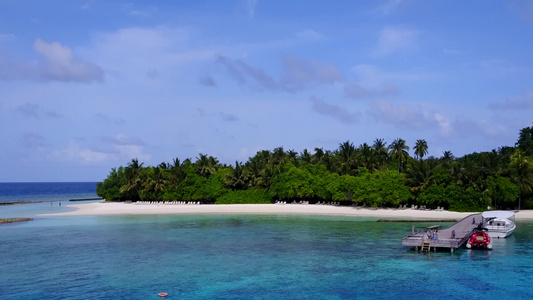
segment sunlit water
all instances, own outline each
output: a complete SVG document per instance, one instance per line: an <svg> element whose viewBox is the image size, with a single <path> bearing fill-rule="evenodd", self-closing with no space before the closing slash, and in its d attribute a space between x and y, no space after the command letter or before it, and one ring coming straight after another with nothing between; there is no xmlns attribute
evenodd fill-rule
<svg viewBox="0 0 533 300"><path fill-rule="evenodd" d="M533 222L519 222L516 232L507 239L496 240L492 251L459 250L454 253L441 252L425 255L401 247L401 239L411 231L410 223L378 223L375 218L265 215L165 215L150 216L35 217L34 221L0 225L0 299L159 299L157 292L168 292L168 299L420 299L529 299L533 294L530 287L533 280ZM32 216L40 212L69 211L68 203L60 207L41 204L11 206L11 215ZM0 218L7 211L1 207ZM434 224L415 224L420 227Z"/></svg>

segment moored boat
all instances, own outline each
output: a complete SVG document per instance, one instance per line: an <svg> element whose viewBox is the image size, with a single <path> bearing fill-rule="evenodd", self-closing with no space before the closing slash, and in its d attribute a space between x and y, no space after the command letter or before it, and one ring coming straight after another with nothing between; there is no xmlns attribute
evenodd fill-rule
<svg viewBox="0 0 533 300"><path fill-rule="evenodd" d="M512 234L516 228L516 224L514 222L514 212L510 211L486 211L482 213L483 221L483 226L486 230L490 237L495 238L504 238Z"/></svg>
<svg viewBox="0 0 533 300"><path fill-rule="evenodd" d="M467 249L492 249L492 244L491 239L487 232L486 232L482 230L475 230L471 235L466 245Z"/></svg>

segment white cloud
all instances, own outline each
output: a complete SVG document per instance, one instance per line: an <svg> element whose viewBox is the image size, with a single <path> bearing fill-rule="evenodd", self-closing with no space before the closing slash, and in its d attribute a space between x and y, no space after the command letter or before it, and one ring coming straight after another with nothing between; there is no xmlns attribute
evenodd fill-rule
<svg viewBox="0 0 533 300"><path fill-rule="evenodd" d="M165 50L177 45L187 40L189 35L187 30L180 28L170 28L163 25L158 27L130 27L107 33L100 33L95 38L95 42L98 49L103 52L119 57L123 55L129 56L133 54L137 55L144 54L148 54Z"/></svg>
<svg viewBox="0 0 533 300"><path fill-rule="evenodd" d="M117 136L110 138L102 138L105 142L109 143L109 147L100 143L100 147L106 148L105 151L99 150L79 144L85 142L82 140L71 140L66 148L53 149L49 147L46 151L52 155L56 160L79 161L82 163L99 163L120 160L129 160L133 158L137 158L140 160L150 160L151 156L145 153L144 152L145 143L140 139L135 137L131 137L124 134L118 134ZM38 143L39 139L33 139Z"/></svg>
<svg viewBox="0 0 533 300"><path fill-rule="evenodd" d="M430 113L429 118L434 120L438 123L440 130L441 134L445 136L449 136L452 132L452 127L451 123L449 119L443 115L439 113Z"/></svg>
<svg viewBox="0 0 533 300"><path fill-rule="evenodd" d="M356 81L364 86L373 87L378 87L388 82L399 81L415 82L420 81L433 80L442 77L440 74L427 72L423 70L408 70L401 72L388 71L380 69L380 68L374 65L366 64L360 64L353 67L351 70L356 76Z"/></svg>
<svg viewBox="0 0 533 300"><path fill-rule="evenodd" d="M127 136L126 134L121 133L114 137L110 138L109 137L105 138L104 137L104 141L109 142L116 146L142 146L147 145L140 138Z"/></svg>
<svg viewBox="0 0 533 300"><path fill-rule="evenodd" d="M418 107L411 106L406 104L402 105L398 105L386 100L377 100L372 103L371 114L379 120L401 128L418 129L435 129L439 131L442 136L448 136L453 132L451 123L447 117L440 113L431 111Z"/></svg>
<svg viewBox="0 0 533 300"><path fill-rule="evenodd" d="M99 163L107 161L114 158L114 155L111 153L102 152L93 150L93 149L81 147L77 142L71 141L67 147L62 149L58 149L53 152L54 156L59 160L73 160L78 161L82 163Z"/></svg>
<svg viewBox="0 0 533 300"><path fill-rule="evenodd" d="M325 84L330 84L343 80L343 74L335 65L327 63L322 63L313 59L305 60L289 55L284 56L283 61L283 72L280 81L270 75L262 69L254 67L241 60L236 60L220 55L217 58L217 62L225 67L226 71L241 85L246 86L271 90L282 90L288 92L294 92L309 85L313 86Z"/></svg>
<svg viewBox="0 0 533 300"><path fill-rule="evenodd" d="M44 147L47 147L48 143L46 139L41 135L36 133L27 133L22 136L20 143L23 147L32 149Z"/></svg>
<svg viewBox="0 0 533 300"><path fill-rule="evenodd" d="M280 89L280 85L276 81L276 80L269 75L262 69L254 67L240 60L234 60L224 56L220 55L217 58L217 62L221 64L225 67L227 72L241 85L246 86L264 88L272 90Z"/></svg>
<svg viewBox="0 0 533 300"><path fill-rule="evenodd" d="M399 94L401 92L394 83L401 82L415 82L431 80L441 77L441 75L433 73L429 73L421 70L417 70L400 72L394 72L382 70L374 65L364 64L360 64L351 68L351 72L354 76L354 80L347 82L344 87L344 92L346 96L357 99L362 98L370 98L392 96Z"/></svg>
<svg viewBox="0 0 533 300"><path fill-rule="evenodd" d="M495 122L494 118L491 120L472 120L466 117L462 116L458 116L453 123L454 131L457 135L462 136L481 136L487 138L496 139L500 139L509 135L509 130L503 125L499 122Z"/></svg>
<svg viewBox="0 0 533 300"><path fill-rule="evenodd" d="M385 16L393 13L394 12L395 12L402 2L405 2L402 0L389 0L377 7L376 11L382 15L386 15Z"/></svg>
<svg viewBox="0 0 533 300"><path fill-rule="evenodd" d="M485 60L478 62L484 74L493 75L503 77L516 72L520 70L520 67L514 65L504 60L498 59L488 59L490 60Z"/></svg>
<svg viewBox="0 0 533 300"><path fill-rule="evenodd" d="M448 54L452 55L459 54L463 53L463 51L456 49L451 49L447 48L442 51L446 54Z"/></svg>
<svg viewBox="0 0 533 300"><path fill-rule="evenodd" d="M190 45L189 30L185 28L161 26L155 27L134 27L124 28L114 31L95 34L91 47L83 49L84 53L105 66L109 80L126 80L140 84L162 84L173 76L186 75L184 68L193 63L197 64L210 62L219 51L216 47L210 47L200 48Z"/></svg>
<svg viewBox="0 0 533 300"><path fill-rule="evenodd" d="M125 122L125 120L119 117L115 117L111 118L106 115L99 113L94 113L93 116L99 121L97 122L102 122L110 124L118 125L126 123Z"/></svg>
<svg viewBox="0 0 533 300"><path fill-rule="evenodd" d="M26 103L17 107L15 111L27 117L38 119L40 119L44 117L49 118L61 118L61 115L54 111L46 111L37 104L33 103Z"/></svg>
<svg viewBox="0 0 533 300"><path fill-rule="evenodd" d="M51 43L47 43L39 39L34 42L34 49L44 57L46 61L41 67L42 69L42 76L51 80L72 81L103 81L103 71L97 66L83 62L75 58L71 49L56 42Z"/></svg>
<svg viewBox="0 0 533 300"><path fill-rule="evenodd" d="M396 28L388 26L384 28L379 32L378 49L378 54L384 55L392 53L401 50L414 48L417 44L418 36L419 35L418 31L402 28Z"/></svg>
<svg viewBox="0 0 533 300"><path fill-rule="evenodd" d="M253 18L255 14L256 9L258 1L259 0L246 0L247 2L247 10L250 17Z"/></svg>
<svg viewBox="0 0 533 300"><path fill-rule="evenodd" d="M116 145L115 148L120 156L128 160L135 158L139 159L141 161L148 161L151 159L151 155L144 153L143 147L142 146L132 145Z"/></svg>
<svg viewBox="0 0 533 300"><path fill-rule="evenodd" d="M368 98L383 97L388 96L397 95L399 92L396 87L391 84L384 84L378 88L367 88L360 85L356 83L350 83L345 85L344 90L346 96L357 99L364 98Z"/></svg>
<svg viewBox="0 0 533 300"><path fill-rule="evenodd" d="M11 62L0 64L0 80L27 80L50 81L94 82L99 82L104 80L104 73L101 68L93 64L85 62L76 58L70 48L62 45L57 42L48 43L38 38L34 43L34 50L42 56L45 60L36 64L32 64L23 62Z"/></svg>
<svg viewBox="0 0 533 300"><path fill-rule="evenodd" d="M4 34L0 33L0 42L12 39L16 36L13 34Z"/></svg>
<svg viewBox="0 0 533 300"><path fill-rule="evenodd" d="M314 30L310 29L306 29L295 34L298 39L309 41L317 41L324 40L326 37L322 34Z"/></svg>
<svg viewBox="0 0 533 300"><path fill-rule="evenodd" d="M519 96L514 97L510 97L500 102L493 103L489 104L489 108L496 110L502 109L509 110L516 110L533 109L533 93L529 92Z"/></svg>
<svg viewBox="0 0 533 300"><path fill-rule="evenodd" d="M316 112L322 115L330 117L339 121L345 124L350 124L357 123L360 117L360 113L351 113L346 109L337 105L329 104L325 102L321 99L317 97L312 97L311 99L312 105L312 109Z"/></svg>
<svg viewBox="0 0 533 300"><path fill-rule="evenodd" d="M343 73L333 64L320 62L314 59L304 60L291 55L285 55L283 58L283 69L282 84L287 89L292 91L300 88L310 83L319 84L331 84L335 82L343 80Z"/></svg>
<svg viewBox="0 0 533 300"><path fill-rule="evenodd" d="M508 9L515 13L517 13L520 17L521 18L526 21L533 21L533 2L529 0L517 0L510 2L510 0L507 4Z"/></svg>
<svg viewBox="0 0 533 300"><path fill-rule="evenodd" d="M81 7L82 10L86 10L90 9L92 5L94 2L94 0L90 0L90 1L85 2Z"/></svg>

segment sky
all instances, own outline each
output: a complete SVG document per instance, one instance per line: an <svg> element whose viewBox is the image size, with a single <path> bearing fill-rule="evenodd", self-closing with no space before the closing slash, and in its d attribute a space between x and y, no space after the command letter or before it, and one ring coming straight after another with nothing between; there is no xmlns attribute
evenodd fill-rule
<svg viewBox="0 0 533 300"><path fill-rule="evenodd" d="M245 162L259 150L272 150L277 147L298 152L320 148L334 150L348 140L356 146L382 138L389 144L396 138L403 138L412 149L417 139L427 140L429 155L440 157L445 150L457 156L515 145L520 128L533 126L533 1L424 1L420 0L336 1L223 0L217 1L22 0L0 2L0 182L35 181L103 181L114 167L126 166L133 158L152 166L178 158L196 160L200 153L214 156L222 163Z"/></svg>

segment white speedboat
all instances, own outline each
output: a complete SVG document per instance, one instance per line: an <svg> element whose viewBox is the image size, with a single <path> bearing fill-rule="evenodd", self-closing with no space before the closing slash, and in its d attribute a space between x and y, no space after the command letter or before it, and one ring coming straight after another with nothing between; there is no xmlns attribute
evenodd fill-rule
<svg viewBox="0 0 533 300"><path fill-rule="evenodd" d="M504 238L512 234L516 228L516 224L514 222L514 212L510 211L486 211L482 213L483 221L483 226L486 230L490 237L497 238Z"/></svg>

